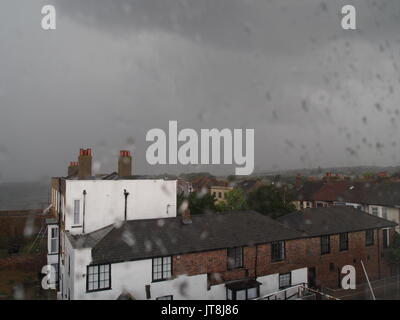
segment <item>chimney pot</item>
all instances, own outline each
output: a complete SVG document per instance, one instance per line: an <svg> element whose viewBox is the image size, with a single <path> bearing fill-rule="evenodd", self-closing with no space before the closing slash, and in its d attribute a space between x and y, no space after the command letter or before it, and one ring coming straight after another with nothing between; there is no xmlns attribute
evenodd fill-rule
<svg viewBox="0 0 400 320"><path fill-rule="evenodd" d="M118 161L118 175L121 177L127 177L132 175L132 159L130 151L126 150L120 150L120 155Z"/></svg>
<svg viewBox="0 0 400 320"><path fill-rule="evenodd" d="M72 161L69 163L68 170L68 176L77 176L78 174L78 166L77 162Z"/></svg>
<svg viewBox="0 0 400 320"><path fill-rule="evenodd" d="M80 152L78 159L78 176L79 178L83 178L92 176L92 153L90 148L88 149L82 149L81 147Z"/></svg>
<svg viewBox="0 0 400 320"><path fill-rule="evenodd" d="M182 213L182 223L186 225L186 224L190 224L192 223L191 214L189 207L187 207Z"/></svg>

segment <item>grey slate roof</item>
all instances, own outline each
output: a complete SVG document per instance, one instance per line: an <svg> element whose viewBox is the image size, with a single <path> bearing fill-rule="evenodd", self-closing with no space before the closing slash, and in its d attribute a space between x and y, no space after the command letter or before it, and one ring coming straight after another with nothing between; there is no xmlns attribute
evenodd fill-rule
<svg viewBox="0 0 400 320"><path fill-rule="evenodd" d="M253 211L244 211L240 212L233 212L192 215L192 224L182 225L181 217L160 219L134 220L126 222L118 228L113 226L82 236L68 236L74 241L73 246L92 247L92 264L118 262L151 258L169 255L204 251L271 242L274 241L294 239L303 236L299 232L285 227L278 222L268 217Z"/></svg>
<svg viewBox="0 0 400 320"><path fill-rule="evenodd" d="M387 183L383 182L383 183L373 185L370 187L363 200L364 203L375 205L390 206L395 207L400 206L400 183Z"/></svg>
<svg viewBox="0 0 400 320"><path fill-rule="evenodd" d="M311 200L312 195L322 187L324 183L321 181L306 181L299 187L295 190L295 196L297 200L303 200L308 201L306 200Z"/></svg>
<svg viewBox="0 0 400 320"><path fill-rule="evenodd" d="M304 211L305 212L297 211L278 218L277 220L282 223L287 227L292 228L303 233L306 236L317 236L341 233L346 232L353 232L376 228L395 227L397 224L388 220L374 216L365 212L353 208L348 206L336 206L338 207L315 208Z"/></svg>
<svg viewBox="0 0 400 320"><path fill-rule="evenodd" d="M102 239L113 229L112 225L106 227L87 234L85 235L71 235L70 233L66 233L71 243L74 248L92 248Z"/></svg>

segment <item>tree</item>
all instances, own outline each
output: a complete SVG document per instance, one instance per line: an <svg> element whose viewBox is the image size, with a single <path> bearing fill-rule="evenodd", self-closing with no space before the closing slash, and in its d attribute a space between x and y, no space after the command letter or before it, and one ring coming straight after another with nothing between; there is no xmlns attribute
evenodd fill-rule
<svg viewBox="0 0 400 320"><path fill-rule="evenodd" d="M179 214L180 212L184 201L187 201L191 214L200 214L209 212L213 212L216 210L215 203L215 196L208 193L204 194L200 192L193 192L186 196L181 193L177 195L177 206Z"/></svg>
<svg viewBox="0 0 400 320"><path fill-rule="evenodd" d="M216 210L221 212L224 211L234 211L247 210L248 208L246 197L244 193L241 189L234 189L226 193L226 197L224 201L221 202L216 204Z"/></svg>
<svg viewBox="0 0 400 320"><path fill-rule="evenodd" d="M281 187L277 187L274 185L270 185L266 186L261 186L256 190L250 193L247 201L249 208L256 211L269 216L273 218L276 218L285 214L295 211L295 208L292 202L294 199L293 195L286 185Z"/></svg>

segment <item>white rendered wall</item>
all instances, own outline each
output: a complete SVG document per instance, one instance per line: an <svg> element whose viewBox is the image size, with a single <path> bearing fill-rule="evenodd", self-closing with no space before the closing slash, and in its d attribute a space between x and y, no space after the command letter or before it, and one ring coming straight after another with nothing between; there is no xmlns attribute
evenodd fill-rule
<svg viewBox="0 0 400 320"><path fill-rule="evenodd" d="M280 291L279 286L279 274L273 274L257 278L257 281L261 283L260 288L260 297L276 292ZM309 269L305 268L296 269L291 271L291 285L295 285L304 283L308 283L307 273ZM296 293L297 289L293 289L293 291L288 290L287 295L290 295Z"/></svg>
<svg viewBox="0 0 400 320"><path fill-rule="evenodd" d="M85 233L91 232L124 219L125 200L124 193L125 189L129 194L127 202L127 220L140 219L163 218L176 217L176 180L66 180L65 229L70 231L73 234L82 233L83 207L84 203L83 190L86 190L85 217ZM74 200L80 200L80 221L79 225L73 227L73 220Z"/></svg>
<svg viewBox="0 0 400 320"><path fill-rule="evenodd" d="M128 292L137 300L146 300L146 285L150 285L150 292L152 300L165 295L173 295L173 300L200 299L226 299L226 291L224 285L212 286L210 290L207 290L207 274L203 274L194 276L181 276L172 280L156 282L152 283L152 259L112 264L111 267L111 289L89 293L86 292L86 267L90 262L90 249L83 249L81 250L75 250L74 265L74 273L73 278L75 283L70 285L72 294L70 299L77 299L81 300L88 299L98 299L113 300L118 298L124 291Z"/></svg>
<svg viewBox="0 0 400 320"><path fill-rule="evenodd" d="M387 215L387 219L398 224L400 224L399 210L400 210L399 208L387 207L376 205L369 205L368 208L368 213L372 214L372 208L374 207L378 208L378 216L382 218L383 218L383 208L386 208ZM398 226L394 229L398 232L400 231L400 227Z"/></svg>

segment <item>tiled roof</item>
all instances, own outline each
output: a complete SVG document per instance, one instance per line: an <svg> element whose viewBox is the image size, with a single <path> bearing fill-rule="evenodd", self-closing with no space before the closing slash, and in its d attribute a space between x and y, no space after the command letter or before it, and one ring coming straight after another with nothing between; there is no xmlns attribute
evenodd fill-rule
<svg viewBox="0 0 400 320"><path fill-rule="evenodd" d="M80 244L92 246L92 263L121 262L177 254L206 251L232 247L268 243L274 241L294 239L303 236L299 232L285 227L278 222L268 217L253 211L243 211L241 212L233 212L192 215L192 224L183 225L180 217L172 218L137 220L128 221L118 228L110 225L111 230L105 230L102 239L98 239L99 235L98 231L74 239L75 248Z"/></svg>
<svg viewBox="0 0 400 320"><path fill-rule="evenodd" d="M338 206L336 207L331 207L307 209L304 211L297 211L278 218L277 220L289 228L292 228L302 233L306 236L316 236L359 231L376 228L395 227L397 224L382 218L377 217L349 206Z"/></svg>
<svg viewBox="0 0 400 320"><path fill-rule="evenodd" d="M299 200L320 201L347 202L365 204L371 204L396 207L396 206L400 206L400 183L396 182L364 182L336 181L338 182L320 183L307 182L296 191L296 198Z"/></svg>
<svg viewBox="0 0 400 320"><path fill-rule="evenodd" d="M296 189L295 194L296 192L296 199L299 200L312 200L311 198L313 194L317 191L323 186L323 182L321 181L317 181L319 182L306 182Z"/></svg>

